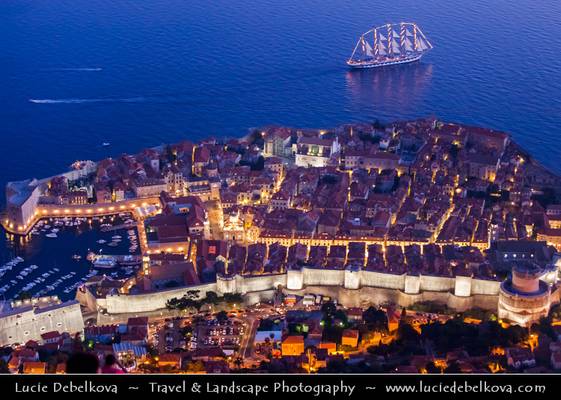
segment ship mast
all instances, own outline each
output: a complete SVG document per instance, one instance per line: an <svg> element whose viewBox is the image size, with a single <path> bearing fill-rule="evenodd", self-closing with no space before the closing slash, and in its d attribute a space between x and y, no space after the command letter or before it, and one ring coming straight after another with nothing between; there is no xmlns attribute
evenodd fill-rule
<svg viewBox="0 0 561 400"><path fill-rule="evenodd" d="M376 27L373 31L374 40L373 45L374 43L374 53L376 59L379 55L378 40L377 28Z"/></svg>
<svg viewBox="0 0 561 400"><path fill-rule="evenodd" d="M406 52L406 47L405 43L406 37L406 27L404 23L401 23L400 26L400 51L402 54Z"/></svg>
<svg viewBox="0 0 561 400"><path fill-rule="evenodd" d="M387 36L388 34L387 41L388 45L387 43L388 52L393 56L392 39L392 26L391 24L387 24Z"/></svg>

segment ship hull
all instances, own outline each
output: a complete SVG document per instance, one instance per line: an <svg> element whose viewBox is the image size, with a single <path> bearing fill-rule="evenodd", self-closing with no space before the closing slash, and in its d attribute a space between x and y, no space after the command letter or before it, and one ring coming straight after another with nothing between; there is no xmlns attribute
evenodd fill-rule
<svg viewBox="0 0 561 400"><path fill-rule="evenodd" d="M411 63L420 60L424 54L421 54L413 57L409 57L397 60L393 60L384 62L377 61L359 62L347 62L348 66L354 69L364 69L384 67L393 65L397 65Z"/></svg>

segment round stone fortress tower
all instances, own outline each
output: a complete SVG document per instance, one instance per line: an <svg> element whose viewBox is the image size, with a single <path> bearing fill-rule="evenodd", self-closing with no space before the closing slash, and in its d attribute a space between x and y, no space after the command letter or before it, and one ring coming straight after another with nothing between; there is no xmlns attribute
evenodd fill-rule
<svg viewBox="0 0 561 400"><path fill-rule="evenodd" d="M551 300L551 290L548 284L539 278L544 272L538 265L528 263L514 265L512 272L512 277L504 281L500 287L498 313L499 318L510 320L523 326L528 326L537 321L548 314Z"/></svg>

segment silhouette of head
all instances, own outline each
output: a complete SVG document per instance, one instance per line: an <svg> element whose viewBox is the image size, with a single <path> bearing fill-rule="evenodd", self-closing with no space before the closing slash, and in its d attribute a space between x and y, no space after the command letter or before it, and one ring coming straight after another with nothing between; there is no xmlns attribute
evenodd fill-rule
<svg viewBox="0 0 561 400"><path fill-rule="evenodd" d="M116 364L117 361L114 355L112 354L108 354L107 356L106 354L104 365L107 366L111 366L115 364Z"/></svg>
<svg viewBox="0 0 561 400"><path fill-rule="evenodd" d="M90 353L81 352L77 352L72 355L68 360L66 366L66 373L97 373L99 366L99 360L94 354Z"/></svg>

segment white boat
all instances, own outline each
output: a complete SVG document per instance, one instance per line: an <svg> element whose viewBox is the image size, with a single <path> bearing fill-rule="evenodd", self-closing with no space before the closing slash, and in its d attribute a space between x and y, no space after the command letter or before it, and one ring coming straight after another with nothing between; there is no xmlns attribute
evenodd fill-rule
<svg viewBox="0 0 561 400"><path fill-rule="evenodd" d="M49 233L44 236L51 238L56 238L58 237L56 233Z"/></svg>
<svg viewBox="0 0 561 400"><path fill-rule="evenodd" d="M427 52L433 48L432 44L428 40L418 26L414 23L402 23L396 24L388 24L374 28L361 35L355 47L351 56L347 62L349 67L362 69L409 63L419 60Z"/></svg>
<svg viewBox="0 0 561 400"><path fill-rule="evenodd" d="M107 240L101 239L96 242L99 244L104 244L107 242L105 241Z"/></svg>
<svg viewBox="0 0 561 400"><path fill-rule="evenodd" d="M115 258L110 256L97 256L93 262L94 269L95 268L107 269L114 268L117 264Z"/></svg>

